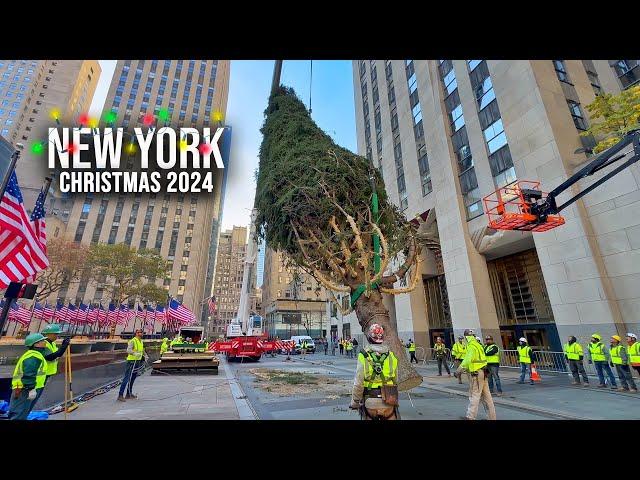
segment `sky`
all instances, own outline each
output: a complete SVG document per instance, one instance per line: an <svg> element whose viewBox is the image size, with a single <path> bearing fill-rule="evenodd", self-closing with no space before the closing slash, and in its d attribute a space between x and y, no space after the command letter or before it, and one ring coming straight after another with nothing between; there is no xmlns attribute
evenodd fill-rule
<svg viewBox="0 0 640 480"><path fill-rule="evenodd" d="M255 194L255 182L254 173L259 163L258 154L262 136L260 132L268 99L273 71L273 61L233 61L231 66L229 94L225 124L232 127L231 155L223 209L222 224L223 229L248 225ZM311 80L311 62L307 60L284 60L280 83L293 88L308 107L311 92L312 117L320 127L332 137L338 144L355 152L357 148L351 60L334 60L313 61L313 76ZM102 72L90 110L91 114L100 114L108 92L116 62L109 60L100 60Z"/></svg>

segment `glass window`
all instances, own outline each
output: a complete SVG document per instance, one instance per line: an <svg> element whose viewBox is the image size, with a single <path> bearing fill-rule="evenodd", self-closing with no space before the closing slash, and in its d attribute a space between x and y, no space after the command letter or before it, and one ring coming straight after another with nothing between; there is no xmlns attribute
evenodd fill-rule
<svg viewBox="0 0 640 480"><path fill-rule="evenodd" d="M507 141L504 131L501 118L485 129L484 134L490 154L494 153L499 149L506 145Z"/></svg>
<svg viewBox="0 0 640 480"><path fill-rule="evenodd" d="M554 67L556 72L556 74L559 80L563 82L569 83L569 79L564 61L565 60L553 60Z"/></svg>
<svg viewBox="0 0 640 480"><path fill-rule="evenodd" d="M587 130L588 127L579 103L570 100L566 100L575 125L577 129L582 131Z"/></svg>

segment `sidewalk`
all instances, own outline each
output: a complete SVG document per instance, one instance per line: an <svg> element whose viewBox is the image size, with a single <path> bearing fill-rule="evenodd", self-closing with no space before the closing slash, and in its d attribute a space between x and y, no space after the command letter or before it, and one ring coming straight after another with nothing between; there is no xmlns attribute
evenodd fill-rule
<svg viewBox="0 0 640 480"><path fill-rule="evenodd" d="M218 375L169 375L165 374L153 375L148 371L136 380L134 386L134 393L138 396L138 400L117 401L118 391L117 387L82 404L67 416L69 420L205 420L240 419L245 417L240 414L236 399L237 395L232 394L231 383L222 359ZM52 420L64 420L64 412L48 417Z"/></svg>
<svg viewBox="0 0 640 480"><path fill-rule="evenodd" d="M531 385L527 383L523 385L514 383L519 379L519 372L510 368L502 368L500 372L504 396L494 398L494 403L543 414L549 414L560 418L585 419L616 419L621 420L640 419L640 394L621 392L597 388L598 379L590 379L591 387L571 386L571 378L567 375L541 373L542 382ZM425 366L419 363L416 370L424 376L422 385L414 391L434 391L462 396L466 396L468 391L468 383L458 384L454 377L447 377L445 370L442 377L437 376L437 365L432 363ZM327 363L343 371L355 372L355 360L344 356L316 354L307 358L308 361Z"/></svg>

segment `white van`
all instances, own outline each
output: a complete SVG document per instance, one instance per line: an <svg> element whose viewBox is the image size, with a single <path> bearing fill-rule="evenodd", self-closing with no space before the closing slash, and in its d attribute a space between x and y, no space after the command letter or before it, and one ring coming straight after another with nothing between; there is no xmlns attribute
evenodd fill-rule
<svg viewBox="0 0 640 480"><path fill-rule="evenodd" d="M307 353L315 353L315 344L313 340L310 336L306 336L291 336L291 340L295 342L295 348L296 352L300 352L302 342L306 340L307 346Z"/></svg>

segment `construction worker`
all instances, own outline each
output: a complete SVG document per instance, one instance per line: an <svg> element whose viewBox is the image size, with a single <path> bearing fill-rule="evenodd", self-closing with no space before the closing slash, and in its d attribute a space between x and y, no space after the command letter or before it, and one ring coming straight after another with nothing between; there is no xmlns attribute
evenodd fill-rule
<svg viewBox="0 0 640 480"><path fill-rule="evenodd" d="M456 372L456 376L461 376L463 372L469 373L469 405L465 419L470 420L476 420L479 403L482 401L489 420L496 420L496 414L494 405L488 384L486 370L487 362L483 346L477 340L472 330L468 329L464 332L467 344L465 355Z"/></svg>
<svg viewBox="0 0 640 480"><path fill-rule="evenodd" d="M466 346L464 343L464 337L459 335L458 341L454 343L452 351L452 355L454 360L454 365L457 369L460 365L466 353ZM462 384L462 375L457 375L459 385Z"/></svg>
<svg viewBox="0 0 640 480"><path fill-rule="evenodd" d="M357 358L358 350L358 342L356 338L352 338L351 341L353 349L353 351L352 356L356 356Z"/></svg>
<svg viewBox="0 0 640 480"><path fill-rule="evenodd" d="M168 338L164 337L162 343L160 347L160 355L161 355L167 351L168 351L169 346L169 342Z"/></svg>
<svg viewBox="0 0 640 480"><path fill-rule="evenodd" d="M136 329L135 335L128 343L127 349L126 368L120 388L119 392L118 401L126 401L126 399L137 399L137 396L132 393L132 388L138 372L144 358L144 346L142 341L143 333L143 329ZM127 393L125 398L125 388Z"/></svg>
<svg viewBox="0 0 640 480"><path fill-rule="evenodd" d="M34 405L38 395L39 391L43 390L46 382L47 372L47 362L44 356L46 352L46 338L40 333L31 333L25 339L25 345L28 349L18 360L14 369L11 387L12 391L8 415L9 420L26 420Z"/></svg>
<svg viewBox="0 0 640 480"><path fill-rule="evenodd" d="M347 355L349 358L353 358L353 345L350 338L347 340L346 341L345 347L347 354Z"/></svg>
<svg viewBox="0 0 640 480"><path fill-rule="evenodd" d="M640 373L640 344L637 340L637 336L632 333L627 333L626 339L628 347L627 351L628 351L629 362L630 366L634 368L639 375Z"/></svg>
<svg viewBox="0 0 640 480"><path fill-rule="evenodd" d="M618 389L620 391L627 391L636 392L638 391L632 376L629 364L629 358L625 346L621 344L621 338L617 335L613 335L611 338L610 351L611 365L616 368L616 369L621 385Z"/></svg>
<svg viewBox="0 0 640 480"><path fill-rule="evenodd" d="M599 388L606 388L604 373L606 371L610 381L611 389L617 389L615 378L607 360L607 350L605 346L601 341L601 337L598 333L594 333L591 338L591 342L588 346L590 358L589 360L589 364L594 364L600 381Z"/></svg>
<svg viewBox="0 0 640 480"><path fill-rule="evenodd" d="M436 342L434 345L434 349L435 355L437 361L438 369L438 376L442 376L442 366L443 363L449 377L451 377L451 373L449 367L446 357L446 346L443 341L441 337L437 337Z"/></svg>
<svg viewBox="0 0 640 480"><path fill-rule="evenodd" d="M568 343L564 345L564 349L565 357L568 361L574 380L571 385L580 385L580 375L581 373L585 388L590 385L583 364L583 350L581 345L577 341L576 336L568 336Z"/></svg>
<svg viewBox="0 0 640 480"><path fill-rule="evenodd" d="M339 343L339 351L340 355L343 355L344 349L344 342L342 338L340 338Z"/></svg>
<svg viewBox="0 0 640 480"><path fill-rule="evenodd" d="M398 420L397 401L397 358L387 346L383 345L384 337L384 328L380 325L374 322L367 331L367 339L370 345L359 352L356 373L352 393L350 408L360 410L361 419L368 420Z"/></svg>
<svg viewBox="0 0 640 480"><path fill-rule="evenodd" d="M497 392L497 396L502 396L502 392L501 383L499 375L500 357L499 348L497 344L495 344L491 335L487 335L485 338L485 343L484 352L487 360L488 378L488 382L490 393L494 394L494 379Z"/></svg>
<svg viewBox="0 0 640 480"><path fill-rule="evenodd" d="M63 356L69 345L71 337L66 337L63 341L61 346L59 349L56 343L58 336L61 332L60 324L50 324L41 331L41 334L46 337L44 357L47 362L47 369L45 383L48 382L49 378L57 373L58 363L58 359ZM32 409L35 406L44 390L44 388L38 390L37 396L33 403Z"/></svg>
<svg viewBox="0 0 640 480"><path fill-rule="evenodd" d="M407 348L410 355L410 363L412 363L415 359L415 363L419 363L415 355L416 347L415 343L410 338L408 342L405 346Z"/></svg>
<svg viewBox="0 0 640 480"><path fill-rule="evenodd" d="M304 358L306 357L307 344L306 340L303 339L301 343L300 350L303 359Z"/></svg>
<svg viewBox="0 0 640 480"><path fill-rule="evenodd" d="M524 336L519 339L519 345L517 348L521 369L520 380L515 383L524 384L524 379L528 369L530 384L533 385L534 383L532 376L531 366L532 360L532 354L531 347L527 345L527 340Z"/></svg>

